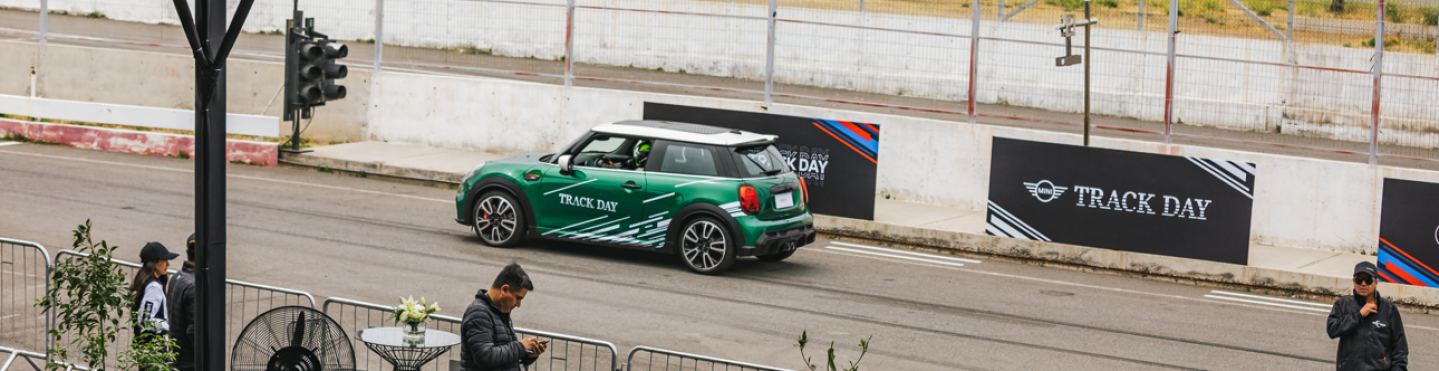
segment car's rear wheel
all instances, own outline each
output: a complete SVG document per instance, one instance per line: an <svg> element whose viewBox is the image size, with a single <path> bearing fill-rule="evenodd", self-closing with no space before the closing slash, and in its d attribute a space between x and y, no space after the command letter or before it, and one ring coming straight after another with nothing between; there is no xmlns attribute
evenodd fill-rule
<svg viewBox="0 0 1439 371"><path fill-rule="evenodd" d="M699 217L687 223L681 231L678 242L679 247L679 257L689 269L697 273L710 275L724 272L734 263L736 251L735 242L732 237L719 221L710 217Z"/></svg>
<svg viewBox="0 0 1439 371"><path fill-rule="evenodd" d="M473 229L482 242L493 247L508 247L513 246L521 241L525 234L525 218L515 199L507 193L499 191L490 191L482 195L473 210Z"/></svg>

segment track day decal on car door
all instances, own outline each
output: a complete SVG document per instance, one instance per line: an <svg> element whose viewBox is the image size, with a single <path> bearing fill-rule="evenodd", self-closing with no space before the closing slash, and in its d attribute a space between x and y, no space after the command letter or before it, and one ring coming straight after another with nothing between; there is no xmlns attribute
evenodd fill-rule
<svg viewBox="0 0 1439 371"><path fill-rule="evenodd" d="M636 246L642 246L658 248L663 246L671 219L666 218L670 212L666 211L651 215L644 220L626 224L630 217L612 219L608 216L602 216L550 231L545 233L571 239L598 242L605 242Z"/></svg>

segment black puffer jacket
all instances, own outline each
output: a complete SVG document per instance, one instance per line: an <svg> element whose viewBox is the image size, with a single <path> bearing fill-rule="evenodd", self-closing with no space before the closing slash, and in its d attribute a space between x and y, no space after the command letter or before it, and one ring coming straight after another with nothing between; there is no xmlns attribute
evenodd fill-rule
<svg viewBox="0 0 1439 371"><path fill-rule="evenodd" d="M181 371L193 370L194 366L195 304L195 290L194 267L191 263L186 262L179 273L170 280L169 291L167 296L168 308L168 318L171 335L178 346L174 366Z"/></svg>
<svg viewBox="0 0 1439 371"><path fill-rule="evenodd" d="M463 317L461 358L462 366L465 371L521 371L534 362L537 358L530 358L515 332L509 314L500 312L499 308L489 297L486 290L482 289L477 293L476 298L466 310Z"/></svg>
<svg viewBox="0 0 1439 371"><path fill-rule="evenodd" d="M1376 294L1377 312L1361 317L1360 312L1365 302L1365 298L1355 294L1341 298L1335 303L1327 320L1327 331L1330 338L1339 338L1336 369L1340 371L1407 371L1408 348L1402 321L1396 306L1388 300Z"/></svg>

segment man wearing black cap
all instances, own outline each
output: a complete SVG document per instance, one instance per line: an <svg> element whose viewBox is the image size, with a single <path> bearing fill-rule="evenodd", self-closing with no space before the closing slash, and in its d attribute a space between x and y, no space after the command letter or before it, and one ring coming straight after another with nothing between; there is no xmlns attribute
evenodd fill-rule
<svg viewBox="0 0 1439 371"><path fill-rule="evenodd" d="M1327 321L1327 331L1330 338L1339 338L1337 371L1407 371L1408 347L1400 314L1394 304L1378 295L1376 278L1378 274L1374 264L1366 261L1356 264L1353 277L1354 294L1342 297L1334 304Z"/></svg>
<svg viewBox="0 0 1439 371"><path fill-rule="evenodd" d="M173 366L180 371L190 371L194 369L194 334L195 314L194 249L196 241L196 237L193 233L187 240L186 256L187 260L180 271L170 280L169 291L167 299L170 305L168 309L168 318L171 335L178 347L175 360Z"/></svg>

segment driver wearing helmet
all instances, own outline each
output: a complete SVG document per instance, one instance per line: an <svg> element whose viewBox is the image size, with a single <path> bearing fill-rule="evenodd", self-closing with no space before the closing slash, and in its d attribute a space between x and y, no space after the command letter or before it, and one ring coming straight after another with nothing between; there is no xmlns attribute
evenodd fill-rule
<svg viewBox="0 0 1439 371"><path fill-rule="evenodd" d="M652 147L652 142L643 139L637 146L634 158L634 165L636 170L643 171Z"/></svg>

